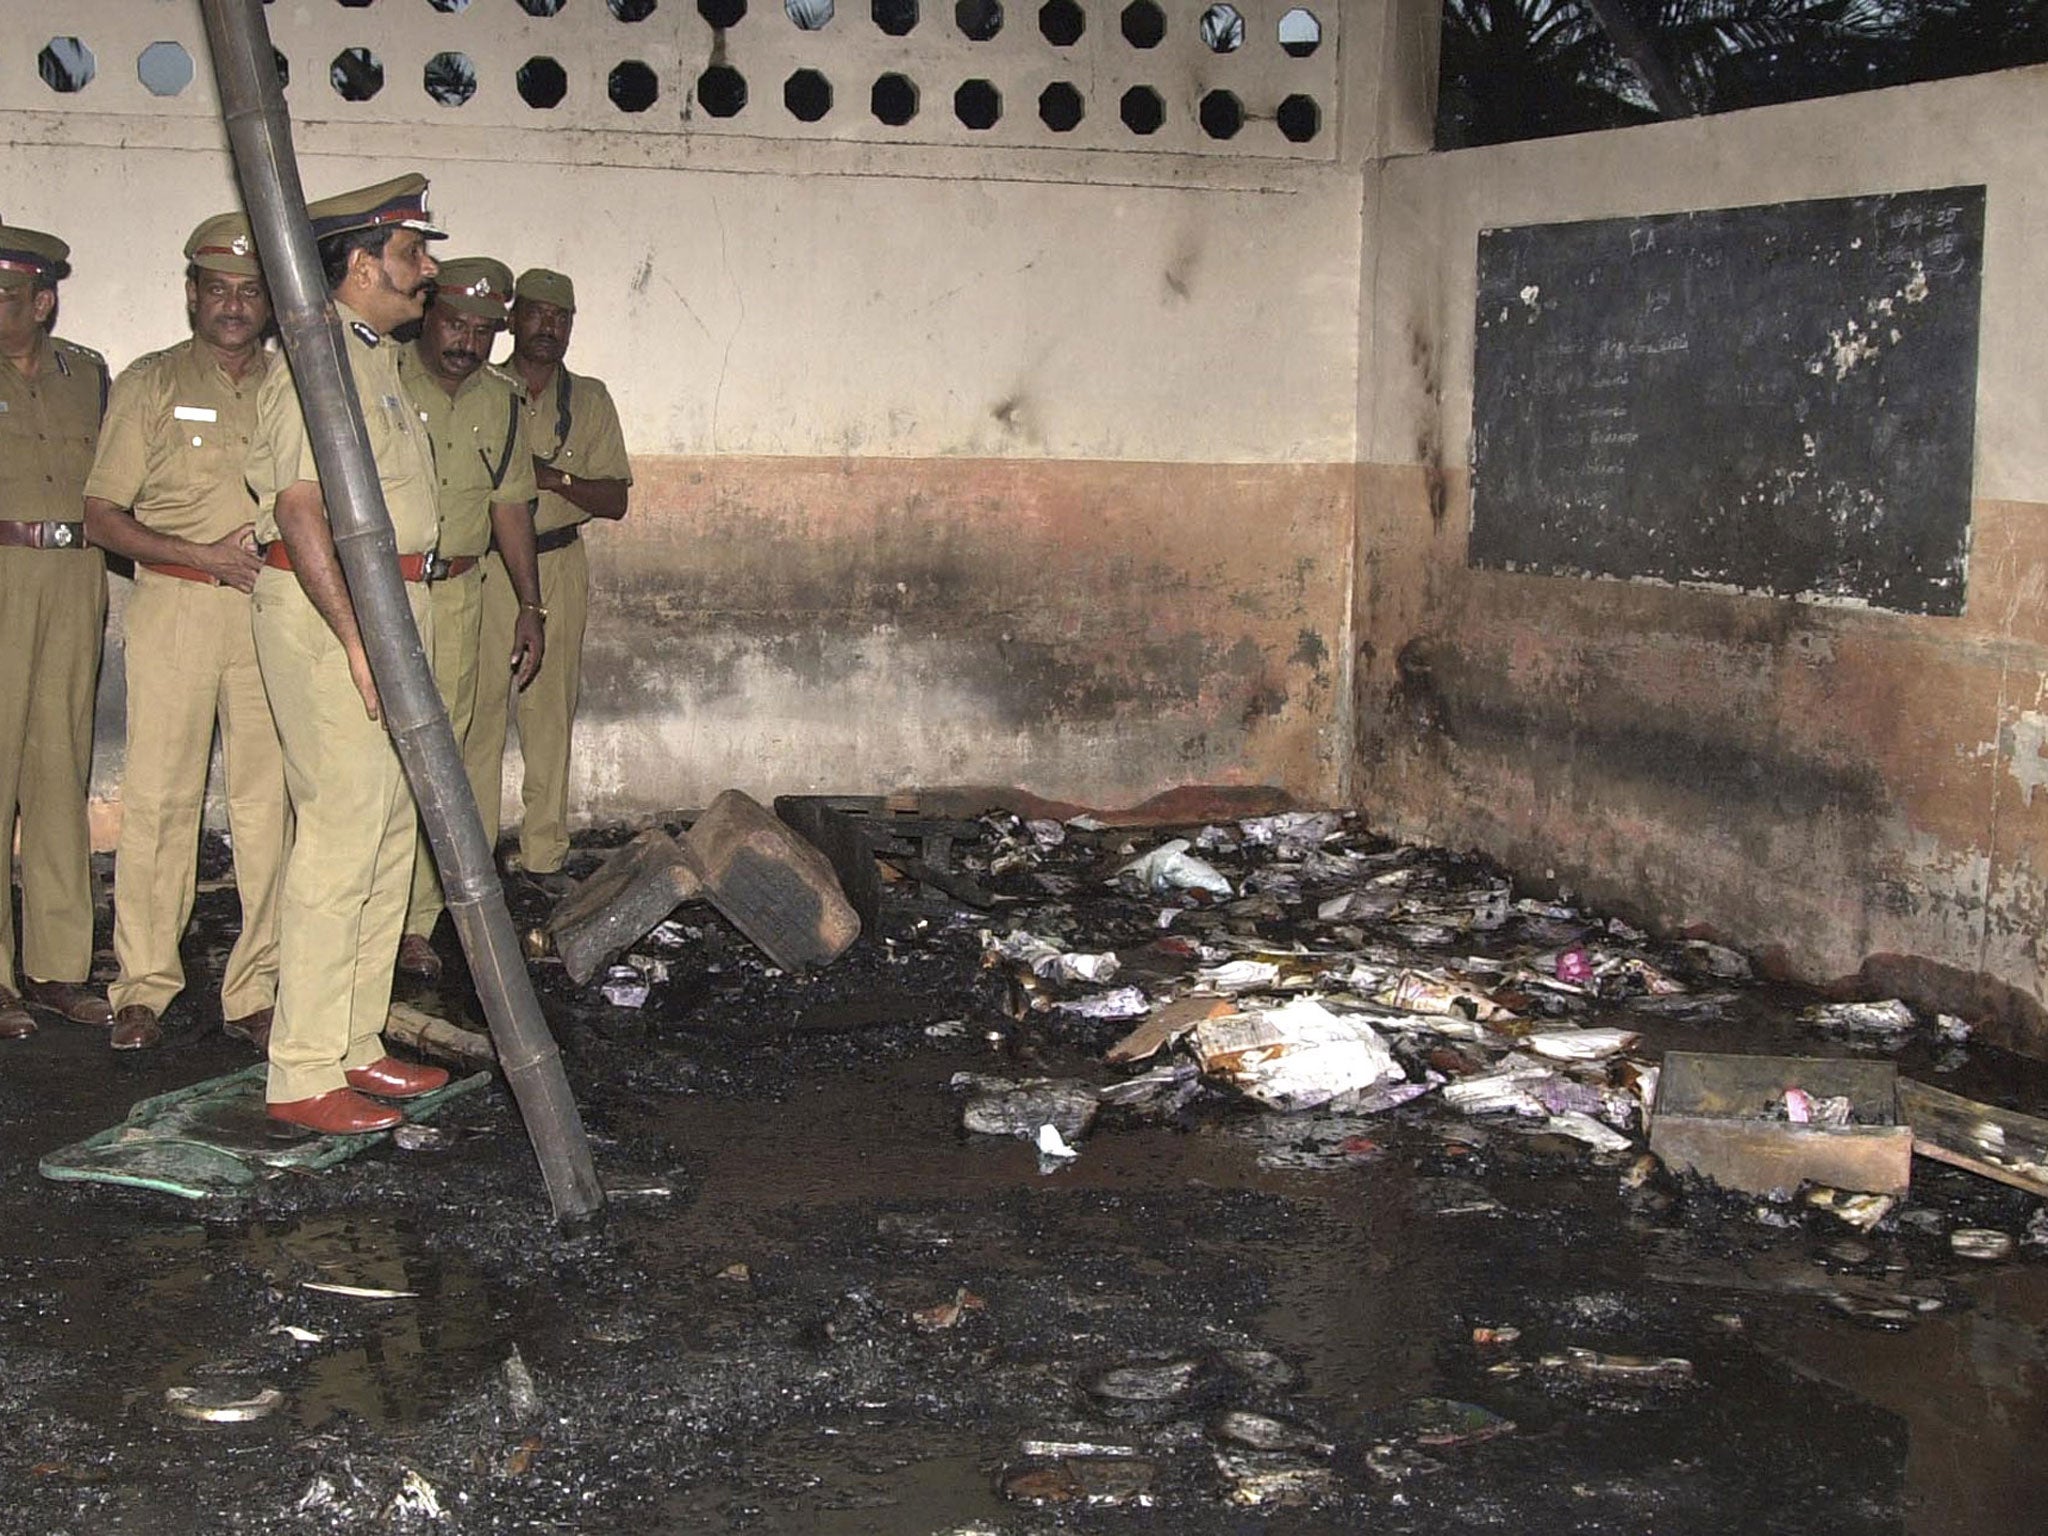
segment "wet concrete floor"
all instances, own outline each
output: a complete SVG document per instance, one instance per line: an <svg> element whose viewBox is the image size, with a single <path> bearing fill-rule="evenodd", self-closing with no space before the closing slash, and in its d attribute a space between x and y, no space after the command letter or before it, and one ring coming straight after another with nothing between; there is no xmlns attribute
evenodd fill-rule
<svg viewBox="0 0 2048 1536"><path fill-rule="evenodd" d="M2000 1264L1955 1257L1945 1234L1960 1225L2024 1232L2040 1201L1920 1160L1908 1205L1867 1236L1824 1214L1657 1180L1623 1189L1635 1152L1607 1155L1423 1102L1369 1119L1277 1115L1216 1092L1160 1124L1105 1117L1056 1172L1026 1142L964 1135L955 1071L1112 1077L1099 1052L1123 1028L1015 1016L1002 975L983 968L974 920L906 912L824 974L781 977L708 916L643 1009L618 1009L537 969L613 1201L604 1229L572 1240L554 1233L516 1110L498 1088L450 1106L451 1146L413 1153L387 1145L329 1173L274 1182L232 1209L37 1177L39 1155L118 1121L133 1100L246 1064L207 998L234 920L231 891L206 892L189 950L195 981L157 1052L115 1057L97 1033L54 1021L0 1053L0 1532L184 1533L391 1530L889 1533L1465 1531L2035 1533L2048 1509L2048 1253L2024 1245ZM1708 1023L1631 1017L1653 1048L1815 1050L1790 991L1749 986ZM1901 1069L2023 1110L2048 1105L2048 1070L1983 1048L1945 1055L1911 1046ZM1896 1333L1840 1316L1825 1299L1843 1290L1910 1294L1929 1308ZM1543 1364L1576 1350L1690 1361L1690 1372L1646 1383ZM249 1423L194 1422L173 1409L175 1388L234 1403L274 1388L282 1403ZM473 1018L459 964L420 1004ZM307 1280L407 1293L386 1300L305 1289ZM545 900L515 889L515 918L532 924ZM1125 933L1150 917L1143 902L1118 898Z"/></svg>

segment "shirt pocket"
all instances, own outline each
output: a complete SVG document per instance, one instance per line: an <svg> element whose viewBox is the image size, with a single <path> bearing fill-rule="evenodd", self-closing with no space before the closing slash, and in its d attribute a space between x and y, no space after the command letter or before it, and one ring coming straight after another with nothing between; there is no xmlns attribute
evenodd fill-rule
<svg viewBox="0 0 2048 1536"><path fill-rule="evenodd" d="M95 458L98 436L97 420L79 421L75 419L54 424L48 429L47 450L51 467L49 474L57 485L67 487L74 493L82 487L91 470ZM75 517L76 513L65 514Z"/></svg>
<svg viewBox="0 0 2048 1536"><path fill-rule="evenodd" d="M163 444L161 470L200 494L222 480L242 482L249 451L247 433L221 420L208 421L172 415L159 439ZM186 407L188 413L199 408Z"/></svg>

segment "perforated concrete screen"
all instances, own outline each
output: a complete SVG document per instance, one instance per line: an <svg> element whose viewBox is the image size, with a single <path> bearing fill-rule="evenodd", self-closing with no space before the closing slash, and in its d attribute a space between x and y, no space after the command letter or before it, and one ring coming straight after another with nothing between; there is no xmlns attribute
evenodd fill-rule
<svg viewBox="0 0 2048 1536"><path fill-rule="evenodd" d="M1180 0L274 0L265 7L293 115L304 122L417 123L453 129L601 130L609 134L697 135L1327 160L1334 156L1338 5ZM21 32L0 70L0 109L201 115L215 111L198 4L186 0L72 0L40 6L15 3L50 20Z"/></svg>

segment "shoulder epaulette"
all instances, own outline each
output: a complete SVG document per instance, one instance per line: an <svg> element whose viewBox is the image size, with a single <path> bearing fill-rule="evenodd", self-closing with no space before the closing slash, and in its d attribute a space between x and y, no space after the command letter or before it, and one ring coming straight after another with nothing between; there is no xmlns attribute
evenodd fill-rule
<svg viewBox="0 0 2048 1536"><path fill-rule="evenodd" d="M124 376L130 374L138 374L145 370L166 366L173 362L175 353L180 349L175 345L143 354L134 359L124 371Z"/></svg>
<svg viewBox="0 0 2048 1536"><path fill-rule="evenodd" d="M96 350L63 338L51 337L52 345L57 349L71 353L104 370L107 366L104 356Z"/></svg>
<svg viewBox="0 0 2048 1536"><path fill-rule="evenodd" d="M104 420L110 396L111 382L111 371L104 357L94 349L60 338L51 337L53 352L59 371L68 378L71 373L69 358L75 357L94 372L98 382L99 408L100 420Z"/></svg>
<svg viewBox="0 0 2048 1536"><path fill-rule="evenodd" d="M485 363L484 368L487 373L507 386L523 404L528 400L528 393L523 380L506 368L494 363Z"/></svg>

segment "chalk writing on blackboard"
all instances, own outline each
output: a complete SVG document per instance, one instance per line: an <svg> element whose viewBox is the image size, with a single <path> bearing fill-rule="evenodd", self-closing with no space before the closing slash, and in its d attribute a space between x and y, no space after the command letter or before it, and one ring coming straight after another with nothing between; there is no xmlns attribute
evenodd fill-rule
<svg viewBox="0 0 2048 1536"><path fill-rule="evenodd" d="M1474 566L1557 575L1652 579L1930 614L1961 613L1968 556L1985 189L1966 187L1487 231L1480 234L1475 335L1472 526L1468 557Z"/></svg>

